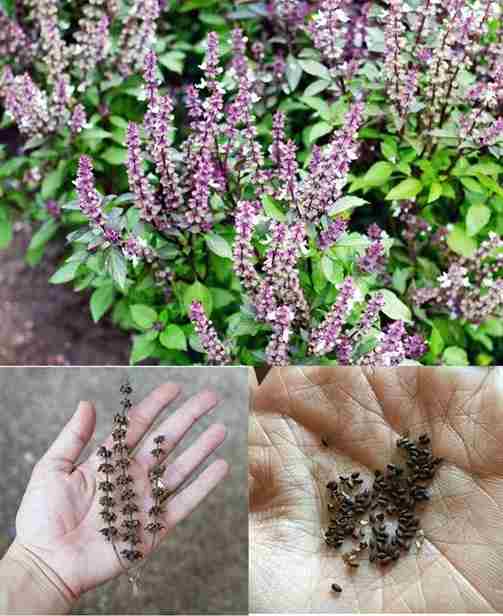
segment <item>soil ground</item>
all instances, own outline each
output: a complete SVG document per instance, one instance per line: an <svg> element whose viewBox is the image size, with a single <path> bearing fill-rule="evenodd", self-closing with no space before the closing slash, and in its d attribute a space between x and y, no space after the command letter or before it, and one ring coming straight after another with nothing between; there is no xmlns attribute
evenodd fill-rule
<svg viewBox="0 0 503 616"><path fill-rule="evenodd" d="M31 236L30 227L23 223L17 223L13 241L7 250L0 251L0 365L126 365L128 361L130 343L128 335L116 329L105 319L98 325L93 323L89 311L87 294L74 292L70 285L50 285L48 279L60 264L64 251L63 241L51 241L42 262L35 267L28 266L23 258Z"/></svg>

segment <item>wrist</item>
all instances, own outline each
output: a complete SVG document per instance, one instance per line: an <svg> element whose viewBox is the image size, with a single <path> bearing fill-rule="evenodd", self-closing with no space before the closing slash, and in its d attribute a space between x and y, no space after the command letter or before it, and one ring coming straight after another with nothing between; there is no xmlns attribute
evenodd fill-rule
<svg viewBox="0 0 503 616"><path fill-rule="evenodd" d="M16 541L14 541L0 562L0 613L21 614L68 614L78 598L55 571L54 571L36 554Z"/></svg>

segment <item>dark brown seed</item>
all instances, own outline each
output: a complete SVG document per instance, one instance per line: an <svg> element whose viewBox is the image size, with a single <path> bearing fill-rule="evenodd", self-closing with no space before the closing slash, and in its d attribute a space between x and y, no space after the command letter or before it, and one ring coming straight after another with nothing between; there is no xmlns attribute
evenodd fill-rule
<svg viewBox="0 0 503 616"><path fill-rule="evenodd" d="M324 437L323 439L322 437L321 442L324 447L328 447L328 442Z"/></svg>
<svg viewBox="0 0 503 616"><path fill-rule="evenodd" d="M331 585L331 589L333 592L340 593L342 592L342 588L338 584L334 583Z"/></svg>

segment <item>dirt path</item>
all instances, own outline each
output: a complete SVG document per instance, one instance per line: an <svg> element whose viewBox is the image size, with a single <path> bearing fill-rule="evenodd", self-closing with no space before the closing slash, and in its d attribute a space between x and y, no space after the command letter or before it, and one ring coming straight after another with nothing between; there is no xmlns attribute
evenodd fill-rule
<svg viewBox="0 0 503 616"><path fill-rule="evenodd" d="M123 365L128 363L129 343L128 335L115 329L106 319L98 325L93 324L88 307L88 294L73 292L71 286L50 285L47 281L60 262L63 251L62 243L53 242L43 260L35 269L24 263L23 257L31 236L28 225L18 225L14 240L7 251L0 251L0 365Z"/></svg>

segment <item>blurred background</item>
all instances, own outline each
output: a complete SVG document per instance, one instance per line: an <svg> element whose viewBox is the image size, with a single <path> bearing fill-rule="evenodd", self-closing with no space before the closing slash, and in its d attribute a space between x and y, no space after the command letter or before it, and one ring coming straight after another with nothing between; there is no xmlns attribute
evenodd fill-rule
<svg viewBox="0 0 503 616"><path fill-rule="evenodd" d="M132 400L136 402L142 399L154 388L165 381L173 381L182 385L182 395L167 412L174 410L192 395L205 388L212 388L218 392L221 402L209 418L202 418L185 438L174 455L195 440L211 423L222 422L228 427L228 437L216 454L230 463L231 474L189 518L180 524L145 565L141 597L135 599L124 576L82 596L72 614L104 614L123 613L148 614L163 613L239 614L248 612L248 513L247 458L248 373L246 368L213 368L201 367L179 368L146 367L128 368L6 368L0 369L0 414L2 421L0 436L0 491L2 495L0 509L0 556L15 538L15 516L33 467L74 412L79 400L95 401L97 409L97 431L85 454L92 452L111 431L113 414L119 407L121 381L128 375L133 387Z"/></svg>

